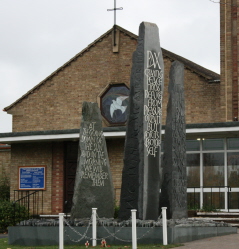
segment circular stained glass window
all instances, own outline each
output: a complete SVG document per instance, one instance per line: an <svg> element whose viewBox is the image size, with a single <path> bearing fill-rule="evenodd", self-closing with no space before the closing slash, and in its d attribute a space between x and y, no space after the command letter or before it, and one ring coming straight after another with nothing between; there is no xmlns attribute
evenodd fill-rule
<svg viewBox="0 0 239 249"><path fill-rule="evenodd" d="M101 97L101 110L102 114L107 121L112 124L123 124L126 122L128 113L129 95L129 90L127 86L123 84L118 84L120 85L110 85L105 92Z"/></svg>

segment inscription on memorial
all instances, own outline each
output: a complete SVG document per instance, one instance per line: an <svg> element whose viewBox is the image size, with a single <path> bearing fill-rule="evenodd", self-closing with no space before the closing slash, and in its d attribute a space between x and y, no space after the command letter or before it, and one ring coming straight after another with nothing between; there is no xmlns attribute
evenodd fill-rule
<svg viewBox="0 0 239 249"><path fill-rule="evenodd" d="M99 108L96 103L84 102L82 109L82 118L80 132L79 147L78 162L75 183L73 199L72 198L73 203L71 211L71 218L83 218L90 217L91 213L91 208L97 207L98 209L97 213L101 217L105 217L112 218L114 210L114 197L113 184L110 169L106 144L102 128L102 119Z"/></svg>
<svg viewBox="0 0 239 249"><path fill-rule="evenodd" d="M106 160L104 151L102 146L103 140L103 133L104 132L95 130L95 122L90 122L92 123L89 123L88 127L83 128L82 137L81 135L80 141L83 145L81 149L81 160L83 167L81 172L80 173L80 177L84 179L88 179L92 181L92 186L101 187L105 185L105 180L109 179L108 178L108 174L105 170L106 167L107 169L107 160Z"/></svg>
<svg viewBox="0 0 239 249"><path fill-rule="evenodd" d="M172 178L173 180L172 184L173 186L172 191L173 189L173 196L175 208L183 208L185 200L185 190L187 187L187 183L185 175L186 149L186 145L185 143L186 139L186 135L184 131L185 129L185 112L183 107L184 99L184 92L183 85L179 84L175 84L174 89L174 100L172 101L173 109L175 110L175 114L173 118L172 125L173 123L172 130L172 135L173 139L172 148L173 153L172 154L173 167L175 171Z"/></svg>
<svg viewBox="0 0 239 249"><path fill-rule="evenodd" d="M147 68L145 69L146 81L145 94L144 115L144 119L146 123L146 129L144 133L144 143L147 150L147 155L152 155L155 157L159 149L161 143L160 132L160 125L162 113L162 95L163 73L159 62L160 52L158 53L151 51L147 51Z"/></svg>
<svg viewBox="0 0 239 249"><path fill-rule="evenodd" d="M167 117L165 131L165 140L164 147L165 149L163 161L163 181L160 198L160 207L167 207L167 217L175 219L186 218L187 216L187 187L186 164L186 142L185 119L184 90L184 65L177 61L173 61L170 71L170 78L168 90L169 94L169 99L167 109Z"/></svg>
<svg viewBox="0 0 239 249"><path fill-rule="evenodd" d="M163 77L164 67L163 58L160 46L158 28L156 24L145 22L140 24L139 31L138 45L136 50L133 55L133 62L131 74L131 78L129 100L129 113L127 125L124 158L124 167L122 177L122 184L119 217L122 219L130 219L130 209L138 209L137 215L139 219L157 219L158 215L160 179L159 173L160 171L161 127L162 105Z"/></svg>

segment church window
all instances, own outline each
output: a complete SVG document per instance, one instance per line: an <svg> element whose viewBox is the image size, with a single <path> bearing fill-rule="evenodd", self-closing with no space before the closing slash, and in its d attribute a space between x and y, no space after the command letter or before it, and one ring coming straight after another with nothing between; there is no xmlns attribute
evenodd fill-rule
<svg viewBox="0 0 239 249"><path fill-rule="evenodd" d="M105 119L110 125L123 125L126 123L127 119L128 112L129 96L129 88L124 84L112 84L107 87L104 92L100 97L100 103L101 111L102 115Z"/></svg>

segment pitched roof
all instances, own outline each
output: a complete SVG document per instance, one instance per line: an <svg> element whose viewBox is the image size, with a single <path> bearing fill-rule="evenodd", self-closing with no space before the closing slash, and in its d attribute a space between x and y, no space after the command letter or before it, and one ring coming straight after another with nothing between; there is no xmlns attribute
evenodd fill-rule
<svg viewBox="0 0 239 249"><path fill-rule="evenodd" d="M168 58L173 61L173 60L177 60L183 63L185 67L186 68L197 74L201 77L205 78L210 83L219 83L220 81L220 75L197 64L187 59L162 48L162 50L163 56ZM90 44L84 49L60 67L51 74L21 97L14 102L10 105L4 108L3 111L7 111L9 110L18 103L29 95L33 93L34 91L35 90L40 88L45 82L53 77L60 71L64 69L64 68L68 66L79 57L90 50L91 47L96 45L96 43L102 41L103 38L107 36L112 32L114 27L112 27L112 28L102 35L100 37ZM138 36L123 28L117 25L116 24L116 28L121 32L133 39L137 40Z"/></svg>
<svg viewBox="0 0 239 249"><path fill-rule="evenodd" d="M199 65L185 58L171 52L167 50L162 48L162 52L164 57L168 57L171 60L177 60L183 63L185 67L193 72L206 79L210 83L219 83L220 81L220 75L214 72Z"/></svg>

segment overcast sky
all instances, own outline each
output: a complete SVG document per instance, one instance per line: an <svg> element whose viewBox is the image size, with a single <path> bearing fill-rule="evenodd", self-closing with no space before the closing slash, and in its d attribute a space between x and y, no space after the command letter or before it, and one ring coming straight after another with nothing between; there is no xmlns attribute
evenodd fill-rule
<svg viewBox="0 0 239 249"><path fill-rule="evenodd" d="M0 0L0 87L0 133L11 132L11 115L1 110L15 101L88 45L113 26L113 13L106 10L114 8L114 0ZM156 23L159 28L160 41L162 47L220 74L220 50L219 5L209 0L117 0L117 7L123 7L123 10L117 11L117 24L137 35L139 24L143 21Z"/></svg>

